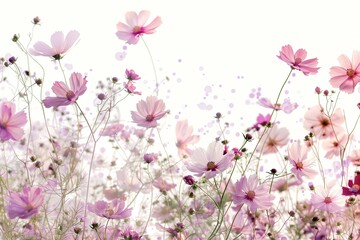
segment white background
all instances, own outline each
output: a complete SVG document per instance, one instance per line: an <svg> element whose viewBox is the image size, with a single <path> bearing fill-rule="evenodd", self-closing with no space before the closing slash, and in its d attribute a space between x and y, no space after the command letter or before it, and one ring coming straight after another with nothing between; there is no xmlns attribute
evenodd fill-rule
<svg viewBox="0 0 360 240"><path fill-rule="evenodd" d="M278 91L290 68L276 57L284 44L291 44L295 49L302 48L307 50L309 58L317 57L321 68L318 75L306 77L299 71L286 87L292 102L297 102L303 111L298 113L294 121L299 120L307 108L316 104L317 98L313 93L316 85L324 89L329 87L329 68L338 64L337 57L343 53L351 56L352 51L360 48L360 34L358 29L360 6L359 1L316 1L312 0L298 1L283 0L273 1L206 1L200 0L184 1L135 1L76 1L72 0L52 1L22 1L4 1L1 6L0 37L0 56L14 55L19 58L24 57L10 40L14 33L20 34L23 43L27 42L27 35L32 29L31 20L37 15L41 20L41 26L35 28L33 43L39 40L49 43L52 32L60 30L66 32L75 28L81 35L81 41L63 58L63 63L73 64L72 70L89 74L89 85L113 76L122 77L126 68L133 69L141 75L143 82L137 83L137 88L147 96L154 85L154 77L149 58L143 43L128 46L126 58L122 61L115 60L115 55L126 44L115 36L117 21L125 22L125 12L130 11L151 10L151 20L156 16L161 16L163 23L155 34L144 37L153 55L160 81L169 78L162 86L159 96L164 99L172 112L168 119L186 118L200 131L204 132L210 126L215 112L222 112L237 134L241 133L254 122L256 116L259 112L266 113L270 111L254 105L255 100L248 97L251 89L261 87L263 96L275 101ZM135 96L124 106L122 121L127 122L131 120L124 109L135 109L135 103L143 97ZM54 65L47 69L54 80L61 80L59 73L54 72ZM355 106L357 102L350 102L348 94L341 94L350 106ZM39 57L38 60L45 66L49 63L49 59ZM201 102L208 106L208 110L201 110L198 106ZM87 96L93 99L96 90L88 91ZM306 131L301 131L295 138L302 138ZM359 94L357 89L352 97L356 101ZM47 80L49 90L52 82ZM212 92L205 92L211 87Z"/></svg>

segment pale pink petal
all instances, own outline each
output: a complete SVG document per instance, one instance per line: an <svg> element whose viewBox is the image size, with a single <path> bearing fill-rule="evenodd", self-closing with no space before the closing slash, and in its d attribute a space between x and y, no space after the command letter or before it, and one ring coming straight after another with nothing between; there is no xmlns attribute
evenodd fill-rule
<svg viewBox="0 0 360 240"><path fill-rule="evenodd" d="M62 51L65 52L69 50L77 41L80 35L79 31L73 30L69 32L66 37Z"/></svg>
<svg viewBox="0 0 360 240"><path fill-rule="evenodd" d="M155 29L159 27L162 23L162 21L160 17L156 17L151 23L144 27L144 33L149 34L151 34L155 32Z"/></svg>
<svg viewBox="0 0 360 240"><path fill-rule="evenodd" d="M30 54L34 55L35 56L46 56L51 57L55 55L56 54L54 50L48 45L45 43L41 41L40 41L36 43L35 43L32 49L29 49Z"/></svg>
<svg viewBox="0 0 360 240"><path fill-rule="evenodd" d="M52 88L53 92L57 95L55 96L61 97L65 97L66 99L66 95L69 90L70 90L67 85L63 82L56 81L53 85Z"/></svg>
<svg viewBox="0 0 360 240"><path fill-rule="evenodd" d="M14 126L8 126L7 129L8 133L11 135L11 139L15 140L16 141L20 140L23 136L24 134L24 130L22 128Z"/></svg>
<svg viewBox="0 0 360 240"><path fill-rule="evenodd" d="M301 58L299 59L304 60L306 58L307 54L307 52L303 49L298 49L294 55L295 60L297 58Z"/></svg>
<svg viewBox="0 0 360 240"><path fill-rule="evenodd" d="M64 36L63 32L59 31L56 31L51 37L51 42L53 50L56 53L53 55L63 53Z"/></svg>
<svg viewBox="0 0 360 240"><path fill-rule="evenodd" d="M135 26L139 26L138 23L138 16L135 12L131 11L132 12L128 12L125 14L125 18L128 25L132 28L137 27Z"/></svg>
<svg viewBox="0 0 360 240"><path fill-rule="evenodd" d="M352 69L352 64L350 60L347 56L342 54L342 56L341 54L338 58L339 63L340 61L340 65L346 69Z"/></svg>
<svg viewBox="0 0 360 240"><path fill-rule="evenodd" d="M141 27L145 25L145 24L149 18L150 16L150 12L145 10L144 10L140 11L140 12L137 19L137 23L136 27L137 26Z"/></svg>

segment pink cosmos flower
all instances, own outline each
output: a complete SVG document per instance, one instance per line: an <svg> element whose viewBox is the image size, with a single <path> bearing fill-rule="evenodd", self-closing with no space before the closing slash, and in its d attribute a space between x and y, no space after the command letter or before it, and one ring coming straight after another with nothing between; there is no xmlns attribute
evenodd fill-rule
<svg viewBox="0 0 360 240"><path fill-rule="evenodd" d="M348 187L342 187L342 194L346 196L356 195L360 195L360 172L356 172L356 176L355 176L354 180L349 180L348 183Z"/></svg>
<svg viewBox="0 0 360 240"><path fill-rule="evenodd" d="M6 207L7 214L10 219L13 219L17 217L24 219L30 218L32 216L37 214L44 201L44 197L40 188L36 188L24 187L21 193L15 192L11 192L7 198L9 203Z"/></svg>
<svg viewBox="0 0 360 240"><path fill-rule="evenodd" d="M185 165L188 170L195 173L194 175L199 177L203 175L208 179L212 178L216 175L224 171L230 167L233 159L235 155L231 152L227 153L228 154L223 155L223 147L221 143L217 142L213 142L209 144L207 151L202 148L195 149L190 156L191 161L185 162Z"/></svg>
<svg viewBox="0 0 360 240"><path fill-rule="evenodd" d="M181 120L176 123L176 140L177 138L176 146L178 149L178 153L180 157L191 155L192 151L192 150L188 148L188 145L197 143L200 139L199 135L192 135L193 133L193 129L192 127L188 125L188 121L186 120Z"/></svg>
<svg viewBox="0 0 360 240"><path fill-rule="evenodd" d="M151 23L145 26L145 24L148 19L150 15L150 11L144 11L144 10L137 14L131 10L131 12L127 12L125 16L127 24L127 25L121 22L120 21L117 25L117 30L116 34L118 38L122 40L127 41L128 44L137 44L140 38L143 34L150 34L155 33L155 29L160 26L162 22L160 17L156 17Z"/></svg>
<svg viewBox="0 0 360 240"><path fill-rule="evenodd" d="M119 199L115 199L110 202L102 201L98 201L93 204L89 203L88 206L88 210L93 213L94 213L99 216L102 217L109 219L125 219L130 217L133 209L125 208L125 203L123 200Z"/></svg>
<svg viewBox="0 0 360 240"><path fill-rule="evenodd" d="M165 192L170 190L175 187L176 187L176 184L168 183L163 179L161 178L163 177L159 177L153 181L153 186L157 188L161 191Z"/></svg>
<svg viewBox="0 0 360 240"><path fill-rule="evenodd" d="M70 81L70 88L63 82L56 81L53 85L52 89L56 96L57 97L46 97L43 101L44 104L46 108L53 107L66 106L75 103L79 96L83 95L87 89L86 85L87 81L85 76L84 79L80 73L75 73L75 72L71 74Z"/></svg>
<svg viewBox="0 0 360 240"><path fill-rule="evenodd" d="M124 87L127 92L131 94L141 95L141 92L137 91L135 91L136 89L135 85L131 82L133 81L129 81L126 83L125 81L123 84Z"/></svg>
<svg viewBox="0 0 360 240"><path fill-rule="evenodd" d="M105 128L100 132L100 136L108 136L112 137L114 136L121 131L124 127L124 125L119 123L115 123L115 124L110 125Z"/></svg>
<svg viewBox="0 0 360 240"><path fill-rule="evenodd" d="M146 101L142 100L137 104L137 112L135 111L131 111L132 118L135 123L139 126L140 126L148 128L153 128L157 126L157 120L161 119L168 111L165 111L165 104L162 100L158 100L156 96L147 96Z"/></svg>
<svg viewBox="0 0 360 240"><path fill-rule="evenodd" d="M235 205L235 208L239 208L242 204L246 204L249 208L253 214L257 209L266 209L270 208L273 204L272 202L275 197L269 193L269 187L264 184L259 184L257 175L253 174L247 178L244 176L239 180L235 183L235 188L232 194L232 198Z"/></svg>
<svg viewBox="0 0 360 240"><path fill-rule="evenodd" d="M323 142L323 149L327 151L325 156L323 157L330 159L335 156L339 156L341 152L342 150L343 152L344 147L348 141L349 135L348 135L344 133L341 133L336 136L337 137L333 136L333 137L328 139Z"/></svg>
<svg viewBox="0 0 360 240"><path fill-rule="evenodd" d="M293 111L298 107L298 104L296 103L291 103L289 99L284 99L284 100L283 104L272 104L270 100L266 98L261 98L260 100L259 98L258 104L264 107L273 109L277 111L279 110L283 110L284 112L289 114Z"/></svg>
<svg viewBox="0 0 360 240"><path fill-rule="evenodd" d="M16 108L16 107L14 103L6 101L2 101L0 104L0 140L2 141L6 141L11 139L15 141L16 141L20 140L23 136L24 134L24 130L20 127L22 127L26 124L27 120L26 114L23 110L15 114Z"/></svg>
<svg viewBox="0 0 360 240"><path fill-rule="evenodd" d="M356 149L354 150L353 150L349 156L346 158L351 162L356 166L360 166L360 149Z"/></svg>
<svg viewBox="0 0 360 240"><path fill-rule="evenodd" d="M51 47L45 43L41 41L35 43L32 49L29 49L30 54L34 55L35 56L44 56L51 57L55 60L60 60L69 49L77 42L80 35L78 31L72 30L74 31L70 31L67 35L65 39L64 37L64 33L60 31L54 33L51 37Z"/></svg>
<svg viewBox="0 0 360 240"><path fill-rule="evenodd" d="M138 74L136 74L134 70L131 69L131 70L126 69L125 73L126 77L126 79L128 79L130 81L138 80L141 79Z"/></svg>
<svg viewBox="0 0 360 240"><path fill-rule="evenodd" d="M311 168L314 166L314 161L310 159L307 158L308 149L308 147L304 145L302 147L299 142L292 144L289 150L289 155L288 153L289 160L293 167L290 171L295 175L299 182L302 182L302 177L304 176L309 178L313 178L317 175L317 171Z"/></svg>
<svg viewBox="0 0 360 240"><path fill-rule="evenodd" d="M256 123L250 128L248 130L249 132L252 128L253 129L257 131L259 131L261 127L261 126L265 126L270 122L271 118L270 114L268 114L265 116L261 114L259 114L256 120Z"/></svg>
<svg viewBox="0 0 360 240"><path fill-rule="evenodd" d="M335 182L332 183L327 185L325 189L324 188L320 186L315 188L316 192L314 195L313 193L310 202L314 208L331 213L342 211L343 207L345 206L345 202L343 197L341 188L337 187Z"/></svg>
<svg viewBox="0 0 360 240"><path fill-rule="evenodd" d="M272 128L268 129L264 136L262 138L258 149L262 150L262 154L264 154L277 153L281 147L282 147L288 144L289 138L288 138L290 133L289 132L285 127L279 129L277 125L274 125Z"/></svg>
<svg viewBox="0 0 360 240"><path fill-rule="evenodd" d="M360 52L358 51L354 51L352 57L352 61L345 55L340 55L338 59L339 63L340 61L340 66L335 66L330 68L330 74L332 78L330 80L330 84L334 87L339 88L340 90L350 94L354 92L354 89L356 85L360 82Z"/></svg>
<svg viewBox="0 0 360 240"><path fill-rule="evenodd" d="M293 49L290 45L287 45L283 46L279 56L276 56L280 59L290 65L292 69L294 69L298 70L302 72L306 75L312 74L316 74L319 68L317 66L318 62L317 58L314 58L306 60L305 61L307 54L306 50L302 49L297 50L294 55L294 53Z"/></svg>
<svg viewBox="0 0 360 240"><path fill-rule="evenodd" d="M308 110L305 114L304 121L303 125L305 129L315 134L316 138L323 138L332 137L336 133L343 132L342 124L344 120L343 114L339 108L334 111L330 118L325 114L323 108L317 105ZM335 129L335 133L334 132Z"/></svg>

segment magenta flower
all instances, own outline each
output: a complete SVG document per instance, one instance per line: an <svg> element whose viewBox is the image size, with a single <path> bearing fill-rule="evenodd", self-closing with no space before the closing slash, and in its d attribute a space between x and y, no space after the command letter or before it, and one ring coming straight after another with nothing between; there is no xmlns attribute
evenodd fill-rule
<svg viewBox="0 0 360 240"><path fill-rule="evenodd" d="M127 24L129 25L127 25L121 22L120 21L117 25L117 30L116 34L118 38L125 41L129 44L135 44L139 41L140 37L144 34L150 34L154 33L156 28L160 26L162 22L160 17L156 17L151 23L145 26L145 24L148 19L150 15L150 11L144 11L144 10L137 14L131 10L131 12L127 12L125 16Z"/></svg>
<svg viewBox="0 0 360 240"><path fill-rule="evenodd" d="M43 101L44 104L46 108L53 107L66 106L75 103L79 96L83 95L87 89L86 86L87 81L85 76L84 79L80 73L75 73L75 72L71 74L70 81L70 89L64 82L60 82L56 81L53 86L52 89L56 96L57 97L46 97Z"/></svg>
<svg viewBox="0 0 360 240"><path fill-rule="evenodd" d="M283 46L279 56L276 56L280 59L290 65L292 69L294 69L298 70L302 72L306 75L312 74L316 74L319 68L317 66L318 62L317 58L314 58L306 60L305 61L307 54L306 50L302 49L297 50L294 55L294 53L293 49L290 45L287 45Z"/></svg>
<svg viewBox="0 0 360 240"><path fill-rule="evenodd" d="M352 61L345 55L340 55L338 59L339 63L340 61L340 66L335 66L330 68L330 74L332 78L330 80L330 84L334 87L338 88L342 91L346 92L347 93L353 93L354 91L355 86L360 82L360 52L358 51L354 51L352 57Z"/></svg>
<svg viewBox="0 0 360 240"><path fill-rule="evenodd" d="M134 70L131 69L131 70L126 69L125 73L126 77L129 81L132 81L141 79L138 74L136 74Z"/></svg>
<svg viewBox="0 0 360 240"><path fill-rule="evenodd" d="M126 83L125 81L123 84L124 87L128 93L132 94L141 95L141 92L137 91L136 92L136 88L135 85L131 82L133 81L129 81Z"/></svg>
<svg viewBox="0 0 360 240"><path fill-rule="evenodd" d="M185 161L185 165L188 170L195 173L194 175L199 177L203 175L208 179L212 178L216 175L226 170L231 166L231 162L234 158L235 155L231 152L227 153L228 154L223 155L223 147L221 143L217 142L213 142L209 144L207 151L202 148L195 149L190 156L191 161Z"/></svg>
<svg viewBox="0 0 360 240"><path fill-rule="evenodd" d="M51 47L45 43L41 41L38 42L34 44L33 49L29 49L30 54L34 55L35 56L44 56L51 57L55 60L60 60L69 49L77 42L80 35L78 31L72 30L74 31L70 31L67 35L65 39L64 37L64 33L60 31L54 33L51 37Z"/></svg>
<svg viewBox="0 0 360 240"><path fill-rule="evenodd" d="M148 128L153 128L157 126L157 120L161 119L168 111L165 111L165 104L162 100L158 100L156 96L147 96L146 101L142 100L138 103L137 104L137 112L135 111L131 111L132 118L135 123L139 126L140 126Z"/></svg>
<svg viewBox="0 0 360 240"><path fill-rule="evenodd" d="M341 188L338 188L334 182L332 183L327 185L325 189L321 187L320 186L315 188L316 192L316 193L311 196L310 202L316 209L324 211L331 213L342 211L345 204L344 197L343 199Z"/></svg>
<svg viewBox="0 0 360 240"><path fill-rule="evenodd" d="M15 141L16 141L20 140L23 136L24 135L24 131L21 127L25 125L27 121L26 114L23 110L17 113L15 113L16 109L15 104L11 102L5 101L4 101L0 103L0 140L2 141L6 141L11 139Z"/></svg>
<svg viewBox="0 0 360 240"><path fill-rule="evenodd" d="M99 216L102 217L109 219L125 219L130 217L133 209L125 208L125 202L120 199L115 199L110 202L102 201L98 201L93 204L89 203L88 206L88 210L93 213L94 213Z"/></svg>
<svg viewBox="0 0 360 240"><path fill-rule="evenodd" d="M188 125L188 121L186 120L181 120L176 123L176 140L177 138L176 146L178 149L178 153L180 157L182 157L187 156L191 154L192 150L188 148L188 145L198 143L200 139L201 138L197 135L192 135L193 133L193 129L192 127Z"/></svg>
<svg viewBox="0 0 360 240"><path fill-rule="evenodd" d="M356 176L355 176L354 180L349 180L348 183L348 187L342 187L342 194L346 196L356 195L360 195L360 172L356 172Z"/></svg>
<svg viewBox="0 0 360 240"><path fill-rule="evenodd" d="M269 193L269 187L264 184L259 184L257 175L253 174L247 178L244 176L239 180L235 183L235 186L232 194L232 198L235 205L235 208L239 208L242 204L246 204L249 207L250 211L254 213L258 209L269 209L273 205L273 201L275 197Z"/></svg>
<svg viewBox="0 0 360 240"><path fill-rule="evenodd" d="M36 188L24 187L21 193L15 192L11 192L7 198L9 203L6 207L7 214L10 219L13 219L17 217L24 219L30 218L32 216L37 214L40 208L44 201L44 197L40 188Z"/></svg>

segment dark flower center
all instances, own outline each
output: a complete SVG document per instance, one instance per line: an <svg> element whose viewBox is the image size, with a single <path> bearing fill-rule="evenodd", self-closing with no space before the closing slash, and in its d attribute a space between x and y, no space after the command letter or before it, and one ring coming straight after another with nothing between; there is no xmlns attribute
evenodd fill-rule
<svg viewBox="0 0 360 240"><path fill-rule="evenodd" d="M330 197L325 197L324 202L325 204L329 204L333 202L332 201Z"/></svg>
<svg viewBox="0 0 360 240"><path fill-rule="evenodd" d="M215 170L217 166L216 166L215 162L211 161L212 162L208 162L207 165L207 171L214 171Z"/></svg>
<svg viewBox="0 0 360 240"><path fill-rule="evenodd" d="M146 117L146 121L149 122L153 121L154 120L154 116L152 115L147 115Z"/></svg>
<svg viewBox="0 0 360 240"><path fill-rule="evenodd" d="M69 90L66 94L66 98L70 101L74 101L73 100L75 97L75 93L73 91Z"/></svg>
<svg viewBox="0 0 360 240"><path fill-rule="evenodd" d="M296 164L296 168L299 169L303 169L303 163L301 162L297 162Z"/></svg>
<svg viewBox="0 0 360 240"><path fill-rule="evenodd" d="M325 127L329 125L330 123L328 119L322 119L320 122L323 127Z"/></svg>
<svg viewBox="0 0 360 240"><path fill-rule="evenodd" d="M251 201L255 198L255 192L253 191L249 191L246 196L246 200L247 199Z"/></svg>
<svg viewBox="0 0 360 240"><path fill-rule="evenodd" d="M61 55L60 54L56 54L52 56L55 60L60 60L61 59Z"/></svg>
<svg viewBox="0 0 360 240"><path fill-rule="evenodd" d="M347 69L347 72L346 73L349 78L353 78L356 74L356 72L352 69Z"/></svg>

